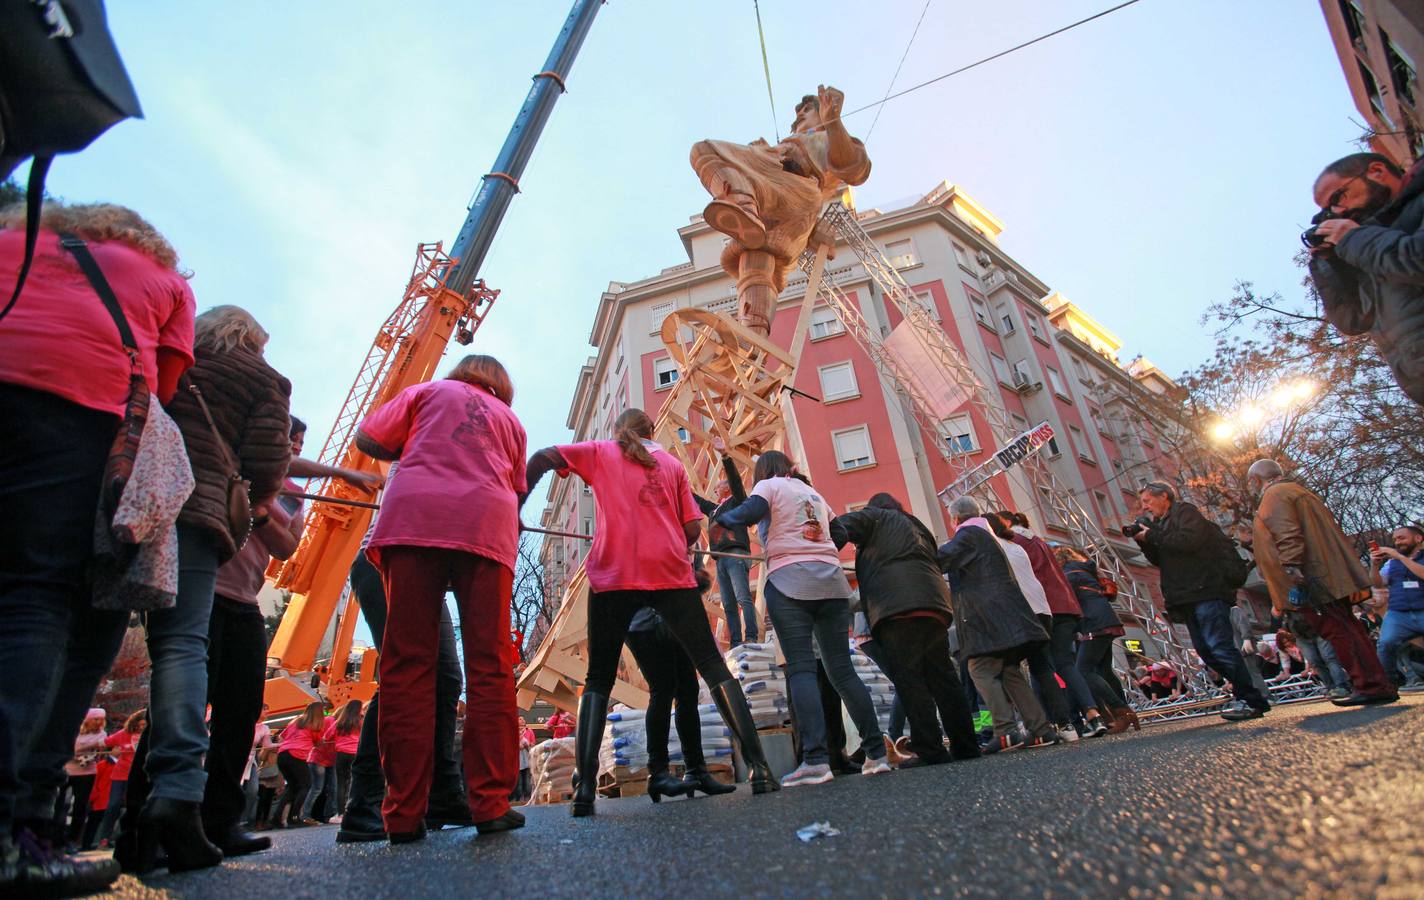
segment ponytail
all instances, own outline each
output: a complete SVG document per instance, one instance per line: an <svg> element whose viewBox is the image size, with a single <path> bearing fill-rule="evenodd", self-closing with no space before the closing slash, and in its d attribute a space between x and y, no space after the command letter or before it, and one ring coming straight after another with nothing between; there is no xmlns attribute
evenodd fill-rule
<svg viewBox="0 0 1424 900"><path fill-rule="evenodd" d="M646 468L656 468L657 464L642 440L652 438L653 422L642 409L632 408L622 413L615 421L613 428L613 438L620 446L625 457L637 464Z"/></svg>

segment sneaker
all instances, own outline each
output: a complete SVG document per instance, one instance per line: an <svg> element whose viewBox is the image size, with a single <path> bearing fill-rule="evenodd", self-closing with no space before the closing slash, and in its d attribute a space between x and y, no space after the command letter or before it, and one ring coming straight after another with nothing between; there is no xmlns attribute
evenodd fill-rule
<svg viewBox="0 0 1424 900"><path fill-rule="evenodd" d="M1063 742L1072 743L1079 741L1080 736L1076 728L1070 725L1058 731L1059 736Z"/></svg>
<svg viewBox="0 0 1424 900"><path fill-rule="evenodd" d="M1398 690L1401 693L1413 693L1424 692L1424 681L1409 682L1399 687Z"/></svg>
<svg viewBox="0 0 1424 900"><path fill-rule="evenodd" d="M1026 747L1035 748L1058 745L1064 742L1064 740L1058 731L1052 729L1044 734L1029 739L1025 744Z"/></svg>
<svg viewBox="0 0 1424 900"><path fill-rule="evenodd" d="M1101 715L1090 720L1086 724L1086 732L1084 736L1091 738L1100 737L1108 733L1109 727L1105 716Z"/></svg>
<svg viewBox="0 0 1424 900"><path fill-rule="evenodd" d="M1342 686L1337 686L1329 689L1326 695L1328 699L1332 701L1339 700L1343 700L1349 698L1353 693L1350 688Z"/></svg>
<svg viewBox="0 0 1424 900"><path fill-rule="evenodd" d="M833 780L834 776L828 764L812 764L804 763L781 779L781 784L783 788L805 785L822 784Z"/></svg>
<svg viewBox="0 0 1424 900"><path fill-rule="evenodd" d="M1262 717L1266 711L1249 705L1245 701L1235 700L1220 714L1223 719L1229 721L1242 721Z"/></svg>
<svg viewBox="0 0 1424 900"><path fill-rule="evenodd" d="M876 759L867 758L861 767L860 773L865 776L883 774L892 771L891 767L886 758Z"/></svg>
<svg viewBox="0 0 1424 900"><path fill-rule="evenodd" d="M1017 750L1025 746L1027 741L1019 731L1012 731L1003 735L993 737L987 744L981 746L981 752L987 754Z"/></svg>

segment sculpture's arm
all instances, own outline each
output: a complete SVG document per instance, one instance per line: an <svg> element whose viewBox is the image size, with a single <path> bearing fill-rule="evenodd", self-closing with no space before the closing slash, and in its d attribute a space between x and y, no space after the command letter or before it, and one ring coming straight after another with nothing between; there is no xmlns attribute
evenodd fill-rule
<svg viewBox="0 0 1424 900"><path fill-rule="evenodd" d="M823 127L828 139L828 161L834 170L854 169L864 165L867 158L863 144L848 133L840 117L845 95L835 88L821 85L818 90L819 111Z"/></svg>

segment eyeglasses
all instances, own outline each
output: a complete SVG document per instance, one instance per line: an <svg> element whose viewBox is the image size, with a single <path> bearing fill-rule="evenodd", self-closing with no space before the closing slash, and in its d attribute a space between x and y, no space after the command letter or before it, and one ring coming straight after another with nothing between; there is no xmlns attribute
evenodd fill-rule
<svg viewBox="0 0 1424 900"><path fill-rule="evenodd" d="M1344 194L1350 185L1354 182L1365 178L1366 173L1362 173L1349 179L1339 188L1328 197L1326 203L1322 206L1326 210L1333 211L1335 207L1339 205L1343 198Z"/></svg>

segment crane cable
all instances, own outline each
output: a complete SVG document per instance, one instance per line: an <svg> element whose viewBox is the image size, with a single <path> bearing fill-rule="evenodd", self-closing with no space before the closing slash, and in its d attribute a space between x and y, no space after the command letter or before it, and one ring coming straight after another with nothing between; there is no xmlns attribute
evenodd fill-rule
<svg viewBox="0 0 1424 900"><path fill-rule="evenodd" d="M883 99L841 114L842 119L881 105L915 91L1000 58L1018 50L1025 48L1137 3L1140 0L1128 0L1119 4L997 53L893 94L886 95Z"/></svg>
<svg viewBox="0 0 1424 900"><path fill-rule="evenodd" d="M753 0L761 53L768 92L768 97L773 119L775 133L779 144L779 127L776 123L777 119L775 111L774 95L762 23L759 11L759 0Z"/></svg>
<svg viewBox="0 0 1424 900"><path fill-rule="evenodd" d="M885 94L873 120L866 133L863 143L868 143L883 109L884 102L888 98L901 71L920 29L926 14L933 0L926 0L925 4L900 61L887 87Z"/></svg>

